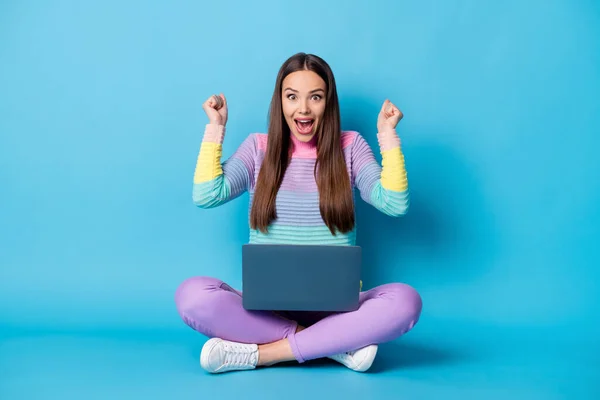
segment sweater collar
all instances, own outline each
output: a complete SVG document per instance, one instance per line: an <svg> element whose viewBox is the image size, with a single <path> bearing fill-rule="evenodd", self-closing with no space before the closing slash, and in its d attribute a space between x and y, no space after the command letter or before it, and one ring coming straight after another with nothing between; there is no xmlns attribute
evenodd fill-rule
<svg viewBox="0 0 600 400"><path fill-rule="evenodd" d="M310 141L306 142L301 141L292 133L290 133L291 139L292 144L293 142L293 154L301 154L312 153L316 151L317 147L317 136L316 134L312 137Z"/></svg>

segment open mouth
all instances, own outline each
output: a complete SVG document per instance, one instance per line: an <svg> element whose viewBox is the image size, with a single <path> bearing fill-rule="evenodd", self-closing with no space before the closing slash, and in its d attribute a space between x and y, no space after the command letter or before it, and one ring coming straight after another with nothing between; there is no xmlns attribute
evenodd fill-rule
<svg viewBox="0 0 600 400"><path fill-rule="evenodd" d="M307 135L311 133L313 129L314 123L314 119L296 119L293 121L295 121L298 133L305 135Z"/></svg>

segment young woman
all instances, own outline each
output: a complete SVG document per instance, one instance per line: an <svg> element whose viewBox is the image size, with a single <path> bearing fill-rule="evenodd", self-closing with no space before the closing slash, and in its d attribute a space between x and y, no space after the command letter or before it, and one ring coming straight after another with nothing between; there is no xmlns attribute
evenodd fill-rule
<svg viewBox="0 0 600 400"><path fill-rule="evenodd" d="M218 206L250 191L250 243L284 243L354 245L356 232L353 188L357 189L362 199L387 215L400 216L406 212L408 205L407 177L399 138L395 129L403 115L398 108L386 99L378 116L377 135L382 158L382 167L377 163L368 144L358 132L341 130L339 106L334 76L327 62L314 55L299 53L288 59L282 66L278 74L270 108L268 134L253 134L247 137L230 158L222 162L222 146L228 114L227 100L223 95L212 96L202 105L209 119L202 141L194 175L193 200L198 207L207 208ZM423 302L414 288L402 283L388 283L360 293L360 307L357 311L340 313L246 311L242 305L242 293L215 277L192 277L182 283L174 295L178 312L187 325L210 338L201 351L201 367L212 373L249 369L295 360L299 363L326 356L356 371L366 371L371 366L377 352L377 344L393 340L409 331L418 322Z"/></svg>

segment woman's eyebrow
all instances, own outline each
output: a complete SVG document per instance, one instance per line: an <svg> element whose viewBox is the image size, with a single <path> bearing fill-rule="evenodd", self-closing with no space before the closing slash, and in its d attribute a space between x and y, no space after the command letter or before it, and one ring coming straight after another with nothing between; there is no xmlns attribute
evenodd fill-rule
<svg viewBox="0 0 600 400"><path fill-rule="evenodd" d="M325 90L321 88L317 88L319 89L314 89L309 92L310 93L314 93L319 91L324 92L325 92ZM288 90L293 92L298 93L298 91L289 87L287 87L283 90Z"/></svg>

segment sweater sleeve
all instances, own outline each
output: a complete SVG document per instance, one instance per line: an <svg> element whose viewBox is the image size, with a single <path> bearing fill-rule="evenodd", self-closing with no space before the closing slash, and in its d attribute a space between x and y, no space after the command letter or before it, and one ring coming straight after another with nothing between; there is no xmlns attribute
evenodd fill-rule
<svg viewBox="0 0 600 400"><path fill-rule="evenodd" d="M382 157L382 166L377 162L371 149L365 139L357 132L352 147L352 174L355 185L359 191L362 199L384 213L391 216L400 216L406 214L409 204L409 192L404 157L401 149L400 140L395 130L377 133L377 137Z"/></svg>
<svg viewBox="0 0 600 400"><path fill-rule="evenodd" d="M205 130L196 164L193 180L193 188L192 197L195 205L202 208L212 208L226 203L236 198L249 189L254 176L254 158L256 148L254 135L249 135L226 161L222 162L222 146L226 127L219 125L207 124Z"/></svg>

